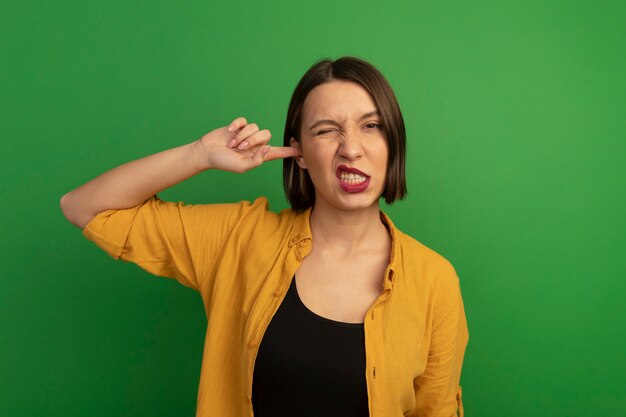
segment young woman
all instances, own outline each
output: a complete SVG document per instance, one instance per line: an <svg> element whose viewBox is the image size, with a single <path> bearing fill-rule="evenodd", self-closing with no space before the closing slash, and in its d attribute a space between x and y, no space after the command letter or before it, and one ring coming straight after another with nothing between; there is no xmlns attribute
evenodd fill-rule
<svg viewBox="0 0 626 417"><path fill-rule="evenodd" d="M284 147L269 147L270 132L241 117L193 142L121 165L62 196L61 207L69 221L83 230L83 234L116 259L133 262L154 275L170 277L200 292L208 319L197 405L197 416L325 416L463 416L460 378L468 331L458 277L448 260L397 229L378 204L382 196L388 204L405 197L405 126L396 98L384 76L372 65L357 57L318 61L304 75L292 95L284 133ZM292 208L276 213L269 210L266 198L227 204L188 204L162 201L156 193L201 172L214 169L243 173L269 160L283 159L285 192Z"/></svg>

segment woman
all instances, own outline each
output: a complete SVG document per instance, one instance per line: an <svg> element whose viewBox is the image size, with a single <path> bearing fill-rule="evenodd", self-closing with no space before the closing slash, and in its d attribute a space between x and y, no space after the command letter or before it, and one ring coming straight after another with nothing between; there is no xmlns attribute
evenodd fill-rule
<svg viewBox="0 0 626 417"><path fill-rule="evenodd" d="M404 122L394 93L382 74L368 62L351 56L334 60L320 60L307 71L293 93L286 121L283 147L269 147L270 132L241 117L189 144L168 150L116 167L61 197L61 208L70 222L83 229L83 234L115 258L133 262L155 275L171 277L201 293L208 321L197 404L197 416L451 416L463 413L459 382L468 333L458 276L445 258L398 230L378 205L381 196L390 204L406 195L404 172L405 140ZM284 188L292 208L276 213L269 210L266 197L237 203L188 205L160 200L156 193L205 170L217 169L241 173L278 158L283 158Z"/></svg>

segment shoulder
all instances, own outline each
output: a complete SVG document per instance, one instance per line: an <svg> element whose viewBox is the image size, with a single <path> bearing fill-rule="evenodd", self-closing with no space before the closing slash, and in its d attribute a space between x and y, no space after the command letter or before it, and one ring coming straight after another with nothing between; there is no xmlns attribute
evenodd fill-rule
<svg viewBox="0 0 626 417"><path fill-rule="evenodd" d="M231 232L257 235L264 230L271 230L280 228L281 223L285 223L289 216L282 215L270 210L270 205L267 197L260 196L252 200L242 200L234 202L228 202L193 204L187 204L181 201L175 202L162 201L157 197L151 202L155 207L159 217L156 221L179 221L183 223L186 229L192 233L196 232L200 234L207 230L216 230L223 229L226 234L231 234Z"/></svg>
<svg viewBox="0 0 626 417"><path fill-rule="evenodd" d="M459 287L460 285L456 269L448 259L438 252L409 235L396 229L398 241L398 253L396 262L401 264L403 270L410 279L418 281L416 284L431 291L435 297L447 297L460 291Z"/></svg>
<svg viewBox="0 0 626 417"><path fill-rule="evenodd" d="M456 278L456 270L448 259L436 251L410 235L399 229L386 213L381 212L384 220L392 232L393 241L393 262L398 266L410 273L417 273L430 275L437 274L448 280Z"/></svg>
<svg viewBox="0 0 626 417"><path fill-rule="evenodd" d="M266 196L261 196L252 201L241 201L241 227L257 236L263 236L280 234L281 235L287 233L299 215L289 208L276 212L270 209L270 204Z"/></svg>
<svg viewBox="0 0 626 417"><path fill-rule="evenodd" d="M439 271L457 274L452 264L448 259L438 252L415 238L401 231L397 230L399 240L402 247L402 254L406 262L417 263L423 268L438 270Z"/></svg>

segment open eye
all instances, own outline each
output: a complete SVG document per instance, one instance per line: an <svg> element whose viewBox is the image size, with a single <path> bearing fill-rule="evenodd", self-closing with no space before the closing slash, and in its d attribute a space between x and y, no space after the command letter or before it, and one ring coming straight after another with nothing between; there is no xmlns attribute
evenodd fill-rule
<svg viewBox="0 0 626 417"><path fill-rule="evenodd" d="M367 127L372 126L376 128L378 128L382 127L382 124L371 122L373 123L369 123L366 125Z"/></svg>

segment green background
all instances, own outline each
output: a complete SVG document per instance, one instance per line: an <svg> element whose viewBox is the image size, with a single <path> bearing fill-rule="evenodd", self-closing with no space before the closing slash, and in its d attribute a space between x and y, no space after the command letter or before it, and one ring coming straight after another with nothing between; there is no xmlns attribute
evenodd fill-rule
<svg viewBox="0 0 626 417"><path fill-rule="evenodd" d="M319 58L352 55L369 60L385 74L397 94L407 127L408 199L385 209L399 228L448 258L460 276L470 335L462 377L464 405L468 416L614 416L624 412L625 336L625 251L626 3L599 1L336 2L215 2L115 1L25 1L4 3L0 26L2 196L0 307L0 416L194 416L206 318L198 294L172 280L152 276L134 265L113 261L64 219L58 205L61 195L107 170L128 161L189 142L241 115L274 133L270 144L280 145L290 96L301 75ZM159 194L164 199L191 203L232 202L267 195L273 211L288 207L281 188L282 163L273 161L243 175L208 171Z"/></svg>

